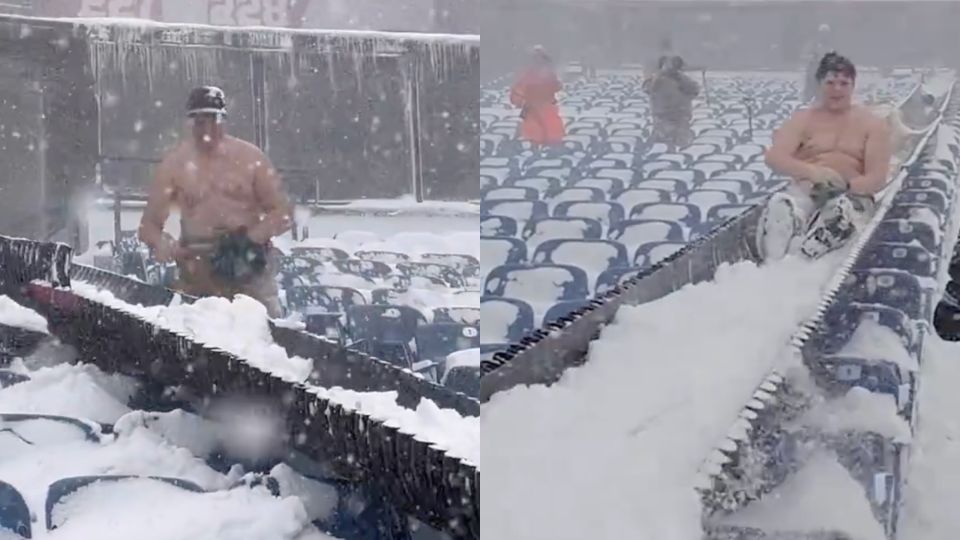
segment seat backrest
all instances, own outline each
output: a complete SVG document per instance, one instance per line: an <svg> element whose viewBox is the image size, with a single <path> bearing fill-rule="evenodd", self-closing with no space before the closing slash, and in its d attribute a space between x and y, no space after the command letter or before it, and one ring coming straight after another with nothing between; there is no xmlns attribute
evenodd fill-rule
<svg viewBox="0 0 960 540"><path fill-rule="evenodd" d="M515 183L512 187L497 187L487 190L484 194L483 199L488 201L497 200L535 200L539 198L540 193L537 189L526 187L517 187Z"/></svg>
<svg viewBox="0 0 960 540"><path fill-rule="evenodd" d="M494 297L482 297L480 306L481 318L481 343L516 343L526 334L533 330L535 325L533 308L527 303L518 299Z"/></svg>
<svg viewBox="0 0 960 540"><path fill-rule="evenodd" d="M442 361L451 353L460 350L479 348L480 344L480 334L477 326L454 323L442 323L420 324L416 329L415 339L417 347L417 354L420 360Z"/></svg>
<svg viewBox="0 0 960 540"><path fill-rule="evenodd" d="M511 237L489 237L481 236L480 241L480 257L481 265L486 268L491 268L505 264L519 264L527 261L527 253L526 244L521 240Z"/></svg>
<svg viewBox="0 0 960 540"><path fill-rule="evenodd" d="M357 305L347 308L347 327L351 337L354 341L365 340L381 343L408 343L414 339L417 326L427 323L423 313L409 306L393 305Z"/></svg>
<svg viewBox="0 0 960 540"><path fill-rule="evenodd" d="M634 206L629 213L629 219L640 219L674 221L679 222L690 228L698 226L701 222L701 214L699 208L693 205L684 203L645 203Z"/></svg>
<svg viewBox="0 0 960 540"><path fill-rule="evenodd" d="M594 290L596 295L601 295L624 283L641 272L643 268L635 267L621 267L617 268L611 268L601 273L598 277L596 281Z"/></svg>
<svg viewBox="0 0 960 540"><path fill-rule="evenodd" d="M691 192L684 198L684 202L694 205L701 209L701 214L705 214L711 209L716 206L727 204L734 204L738 202L739 198L736 194L726 191L709 189L699 189Z"/></svg>
<svg viewBox="0 0 960 540"><path fill-rule="evenodd" d="M548 214L548 207L545 202L537 200L533 201L529 200L497 200L495 201L481 201L481 213L486 208L486 214L503 215L514 219L518 222L523 222L540 217L546 217Z"/></svg>
<svg viewBox="0 0 960 540"><path fill-rule="evenodd" d="M628 247L635 247L649 242L666 241L681 242L685 240L683 229L679 223L661 220L633 219L622 221L614 225L608 233L608 238L618 241Z"/></svg>
<svg viewBox="0 0 960 540"><path fill-rule="evenodd" d="M298 246L290 249L291 255L306 257L316 261L322 262L350 258L350 255L342 249L335 247L314 247Z"/></svg>
<svg viewBox="0 0 960 540"><path fill-rule="evenodd" d="M446 306L433 308L433 323L443 322L456 323L474 326L480 326L480 308L469 306Z"/></svg>
<svg viewBox="0 0 960 540"><path fill-rule="evenodd" d="M635 252L632 264L636 267L644 267L651 266L672 255L678 251L686 247L687 243L679 242L666 241L664 242L652 242L640 245Z"/></svg>
<svg viewBox="0 0 960 540"><path fill-rule="evenodd" d="M618 193L624 189L624 183L622 180L613 178L602 178L589 177L576 180L574 187L586 187L599 189L604 193L605 197L610 198L612 194Z"/></svg>
<svg viewBox="0 0 960 540"><path fill-rule="evenodd" d="M670 193L666 190L650 188L642 188L638 187L625 190L617 194L613 200L621 204L624 209L628 211L638 204L660 202L668 202L670 199Z"/></svg>
<svg viewBox="0 0 960 540"><path fill-rule="evenodd" d="M489 215L481 217L480 228L480 232L481 236L502 236L511 237L516 235L518 228L516 220L506 216Z"/></svg>
<svg viewBox="0 0 960 540"><path fill-rule="evenodd" d="M590 170L590 175L599 178L612 178L620 180L625 183L630 183L633 179L635 174L633 170L628 168L600 168Z"/></svg>
<svg viewBox="0 0 960 540"><path fill-rule="evenodd" d="M423 277L437 279L444 283L447 287L454 288L462 288L464 285L464 279L456 268L435 262L412 261L397 263L397 269L403 274L410 277Z"/></svg>
<svg viewBox="0 0 960 540"><path fill-rule="evenodd" d="M711 207L707 212L704 222L707 223L712 223L725 221L732 217L738 216L754 206L750 204L722 204Z"/></svg>
<svg viewBox="0 0 960 540"><path fill-rule="evenodd" d="M341 287L318 285L302 285L290 287L286 291L287 302L291 311L307 314L316 312L329 313L344 313L348 306L367 303L364 297L358 290L348 287Z"/></svg>
<svg viewBox="0 0 960 540"><path fill-rule="evenodd" d="M751 195L754 191L751 183L747 181L735 179L726 179L724 175L720 175L703 182L700 186L703 189L709 189L725 191L737 194L741 198Z"/></svg>
<svg viewBox="0 0 960 540"><path fill-rule="evenodd" d="M586 218L598 221L605 227L609 227L613 224L623 219L624 215L624 210L621 204L614 202L578 202L572 201L558 204L554 210L554 216L559 217Z"/></svg>
<svg viewBox="0 0 960 540"><path fill-rule="evenodd" d="M625 266L627 262L627 252L624 246L618 242L607 240L585 240L555 239L543 242L537 248L532 259L533 264L562 264L578 266L586 270L591 270L598 273L612 267Z"/></svg>
<svg viewBox="0 0 960 540"><path fill-rule="evenodd" d="M603 227L597 219L569 217L556 217L554 218L542 218L528 223L522 234L523 239L530 245L534 246L546 240L566 238L571 239L589 238L598 239L602 236Z"/></svg>
<svg viewBox="0 0 960 540"><path fill-rule="evenodd" d="M519 298L538 303L583 299L587 297L589 293L586 273L579 267L564 265L548 265L531 266L500 266L493 269L488 276L484 289L484 295Z"/></svg>
<svg viewBox="0 0 960 540"><path fill-rule="evenodd" d="M598 202L605 200L605 193L601 190L597 188L587 187L569 187L557 191L549 197L549 202L553 204L575 201Z"/></svg>
<svg viewBox="0 0 960 540"><path fill-rule="evenodd" d="M714 176L722 173L731 170L730 165L725 163L717 162L706 162L701 162L695 163L689 168L700 171L704 174L704 179L709 179Z"/></svg>
<svg viewBox="0 0 960 540"><path fill-rule="evenodd" d="M542 322L543 326L555 321L560 318L568 315L572 312L590 304L590 300L579 300L575 301L560 302L553 305L545 312Z"/></svg>
<svg viewBox="0 0 960 540"><path fill-rule="evenodd" d="M409 261L410 257L408 254L399 252L380 250L362 250L354 252L354 255L357 259L375 261L390 265L396 264L399 262Z"/></svg>
<svg viewBox="0 0 960 540"><path fill-rule="evenodd" d="M346 274L352 274L364 277L368 279L384 279L393 272L389 265L373 260L349 259L334 260L330 263L339 271Z"/></svg>

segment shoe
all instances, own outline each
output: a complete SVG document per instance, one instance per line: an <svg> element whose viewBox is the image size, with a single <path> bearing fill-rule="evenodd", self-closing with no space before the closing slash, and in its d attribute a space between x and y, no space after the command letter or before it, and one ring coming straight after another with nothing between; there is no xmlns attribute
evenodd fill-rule
<svg viewBox="0 0 960 540"><path fill-rule="evenodd" d="M856 229L852 220L853 208L850 200L846 197L839 197L827 203L813 220L809 229L800 245L800 252L812 259L818 258L843 246L853 235Z"/></svg>
<svg viewBox="0 0 960 540"><path fill-rule="evenodd" d="M756 242L761 261L770 261L782 259L789 252L792 242L802 228L802 219L795 202L789 195L775 194L770 200L765 208L758 224Z"/></svg>

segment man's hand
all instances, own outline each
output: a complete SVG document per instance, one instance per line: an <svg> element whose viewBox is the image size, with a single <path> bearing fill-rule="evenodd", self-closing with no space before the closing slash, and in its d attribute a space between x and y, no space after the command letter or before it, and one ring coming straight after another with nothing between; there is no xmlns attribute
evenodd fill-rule
<svg viewBox="0 0 960 540"><path fill-rule="evenodd" d="M809 170L804 179L808 180L815 185L821 184L830 186L845 191L849 188L847 181L836 171L828 167L816 165L812 165Z"/></svg>
<svg viewBox="0 0 960 540"><path fill-rule="evenodd" d="M181 249L178 242L167 233L164 232L154 249L154 258L161 263L166 263L173 262L179 258L181 254Z"/></svg>

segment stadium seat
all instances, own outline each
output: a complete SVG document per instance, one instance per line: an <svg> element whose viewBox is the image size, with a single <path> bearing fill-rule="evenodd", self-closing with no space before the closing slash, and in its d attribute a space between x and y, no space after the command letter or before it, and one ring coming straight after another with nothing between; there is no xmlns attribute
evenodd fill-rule
<svg viewBox="0 0 960 540"><path fill-rule="evenodd" d="M433 322L438 323L445 322L462 324L476 326L480 326L480 309L477 307L461 306L448 306L433 308Z"/></svg>
<svg viewBox="0 0 960 540"><path fill-rule="evenodd" d="M362 349L373 356L389 361L406 368L412 368L412 354L409 346L415 339L416 329L420 324L425 324L426 320L422 313L412 307L400 305L356 305L347 308L347 330L355 346L359 343Z"/></svg>
<svg viewBox="0 0 960 540"><path fill-rule="evenodd" d="M699 208L691 204L679 203L645 203L634 206L629 213L629 219L663 220L679 222L689 228L693 228L699 226L702 220Z"/></svg>
<svg viewBox="0 0 960 540"><path fill-rule="evenodd" d="M544 326L555 321L560 318L568 315L574 311L590 305L590 300L581 300L579 301L570 301L557 303L551 306L546 312L543 318L542 325Z"/></svg>
<svg viewBox="0 0 960 540"><path fill-rule="evenodd" d="M361 260L367 260L379 262L390 265L394 265L400 262L409 261L410 257L409 254L397 252L381 250L359 250L354 253L354 257Z"/></svg>
<svg viewBox="0 0 960 540"><path fill-rule="evenodd" d="M638 267L622 267L618 268L611 268L605 271L597 278L594 290L597 296L601 295L623 284L630 279L643 271L643 269Z"/></svg>
<svg viewBox="0 0 960 540"><path fill-rule="evenodd" d="M567 202L601 202L605 200L605 193L600 189L588 187L570 187L561 189L554 193L548 195L548 202L555 205Z"/></svg>
<svg viewBox="0 0 960 540"><path fill-rule="evenodd" d="M460 273L456 268L442 264L430 262L409 261L396 264L397 270L406 276L411 277L421 277L432 278L440 281L450 288L462 288L464 285L464 280Z"/></svg>
<svg viewBox="0 0 960 540"><path fill-rule="evenodd" d="M515 182L512 187L497 187L487 190L484 194L483 199L487 201L502 200L537 200L540 196L540 191L531 187L518 187Z"/></svg>
<svg viewBox="0 0 960 540"><path fill-rule="evenodd" d="M153 476L114 475L93 475L64 478L56 481L48 487L45 508L45 517L48 530L54 530L63 525L63 521L54 522L54 508L63 502L65 498L73 494L79 490L94 483L118 483L129 480L151 480L165 483L183 490L198 493L205 492L202 488L192 481L176 478Z"/></svg>
<svg viewBox="0 0 960 540"><path fill-rule="evenodd" d="M355 259L338 259L330 262L341 273L359 276L371 280L384 279L392 273L392 269L388 265L378 261Z"/></svg>
<svg viewBox="0 0 960 540"><path fill-rule="evenodd" d="M652 242L640 245L635 252L632 263L634 267L645 267L654 265L684 248L688 244L680 242L675 242L666 241L662 242Z"/></svg>
<svg viewBox="0 0 960 540"><path fill-rule="evenodd" d="M614 194L621 192L624 188L624 184L622 180L611 178L602 178L587 177L576 180L574 187L584 187L598 189L602 191L605 199L611 199Z"/></svg>
<svg viewBox="0 0 960 540"><path fill-rule="evenodd" d="M580 267L549 264L532 266L503 265L492 269L488 275L484 288L484 295L517 298L522 298L530 302L552 302L583 299L589 295L589 290L586 273Z"/></svg>
<svg viewBox="0 0 960 540"><path fill-rule="evenodd" d="M622 221L613 226L608 233L609 239L618 241L629 248L651 242L664 241L681 242L685 241L684 231L680 224L673 221L636 219Z"/></svg>
<svg viewBox="0 0 960 540"><path fill-rule="evenodd" d="M526 262L527 258L527 247L525 243L519 239L507 237L482 237L480 239L481 264L486 268L490 268L506 264L513 265Z"/></svg>
<svg viewBox="0 0 960 540"><path fill-rule="evenodd" d="M510 298L483 296L481 300L481 344L491 344L518 343L522 337L534 329L534 315L532 307L526 302L521 300Z"/></svg>
<svg viewBox="0 0 960 540"><path fill-rule="evenodd" d="M30 510L26 503L24 498L15 487L0 480L0 537L5 537L7 531L16 535L11 540L19 538L27 539L32 538L31 515Z"/></svg>
<svg viewBox="0 0 960 540"><path fill-rule="evenodd" d="M351 258L350 255L344 250L334 247L294 247L289 251L296 256L302 256L317 261L321 262Z"/></svg>
<svg viewBox="0 0 960 540"><path fill-rule="evenodd" d="M547 203L539 200L532 201L528 200L499 200L495 201L481 201L481 215L501 215L513 218L518 223L523 222L542 217L547 217L549 214Z"/></svg>
<svg viewBox="0 0 960 540"><path fill-rule="evenodd" d="M511 237L516 236L518 230L518 226L515 219L505 216L495 216L481 216L480 231L481 236Z"/></svg>
<svg viewBox="0 0 960 540"><path fill-rule="evenodd" d="M480 346L479 326L451 323L433 323L419 325L416 329L415 340L417 348L417 355L420 361L430 361L441 365L448 355L456 351L476 348Z"/></svg>
<svg viewBox="0 0 960 540"><path fill-rule="evenodd" d="M624 216L624 209L619 203L603 202L572 202L560 203L554 209L554 216L560 218L585 218L597 221L603 226L607 228L622 220Z"/></svg>

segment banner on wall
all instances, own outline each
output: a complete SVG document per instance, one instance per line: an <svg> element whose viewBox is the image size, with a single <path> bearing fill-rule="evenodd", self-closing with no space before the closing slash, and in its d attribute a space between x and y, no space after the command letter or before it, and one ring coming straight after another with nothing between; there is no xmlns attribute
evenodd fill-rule
<svg viewBox="0 0 960 540"><path fill-rule="evenodd" d="M53 1L39 2L38 8L41 16L68 17L87 17L140 18L168 22L206 24L222 26L289 26L292 19L290 15L291 5L295 8L304 3L303 0L211 0L204 1L192 0L61 0Z"/></svg>

